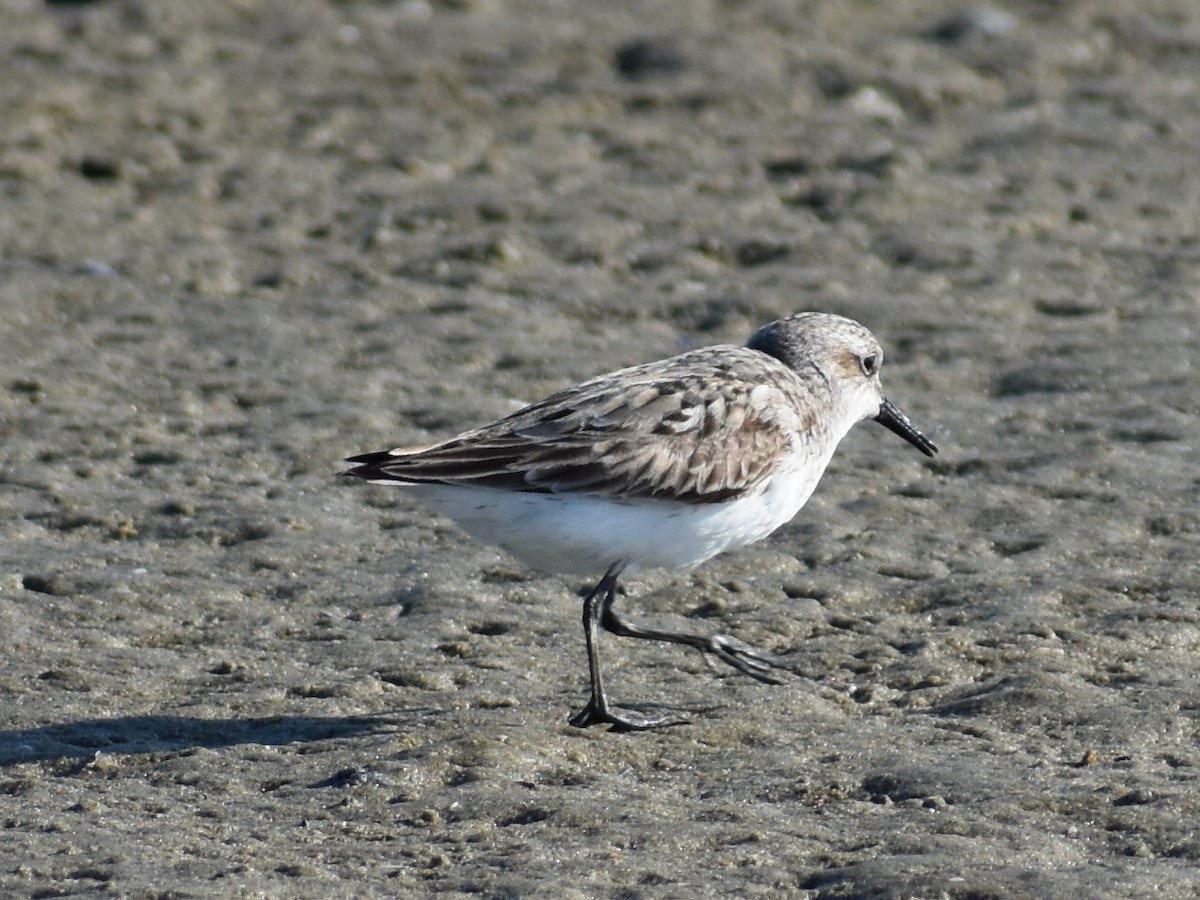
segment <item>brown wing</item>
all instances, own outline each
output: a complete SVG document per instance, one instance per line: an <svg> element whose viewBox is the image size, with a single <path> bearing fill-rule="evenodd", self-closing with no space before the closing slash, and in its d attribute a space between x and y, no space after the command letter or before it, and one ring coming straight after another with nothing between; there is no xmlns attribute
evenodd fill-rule
<svg viewBox="0 0 1200 900"><path fill-rule="evenodd" d="M741 348L721 347L695 351L672 359L624 370L567 389L496 422L427 448L401 449L350 458L357 465L346 473L373 480L447 483L547 493L581 493L618 498L666 498L696 502L719 502L758 490L766 480L774 460L813 427L812 417L801 416L797 382L788 368L763 354Z"/></svg>

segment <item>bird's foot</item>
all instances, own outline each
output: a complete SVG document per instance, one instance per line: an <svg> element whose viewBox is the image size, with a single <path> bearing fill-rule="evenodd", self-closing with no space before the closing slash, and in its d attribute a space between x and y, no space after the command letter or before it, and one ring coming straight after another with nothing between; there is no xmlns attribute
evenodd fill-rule
<svg viewBox="0 0 1200 900"><path fill-rule="evenodd" d="M741 672L761 682L769 684L781 684L783 680L773 674L771 670L783 667L778 661L745 643L728 635L717 634L710 637L700 649Z"/></svg>
<svg viewBox="0 0 1200 900"><path fill-rule="evenodd" d="M618 713L606 703L599 703L593 698L584 708L570 720L569 724L574 727L585 728L600 724L608 724L613 732L643 731L657 728L688 724L686 720L672 718L668 716L656 717L647 717Z"/></svg>

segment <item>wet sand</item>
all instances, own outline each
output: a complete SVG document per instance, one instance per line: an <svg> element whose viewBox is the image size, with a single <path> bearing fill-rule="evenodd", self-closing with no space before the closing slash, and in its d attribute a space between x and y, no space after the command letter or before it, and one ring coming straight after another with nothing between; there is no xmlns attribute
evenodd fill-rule
<svg viewBox="0 0 1200 900"><path fill-rule="evenodd" d="M1187 0L950 6L940 3L555 4L542 2L42 3L0 1L0 548L0 892L6 896L289 897L464 895L491 897L1189 897L1199 892L1200 526L1196 366L1200 353L1200 15ZM781 655L792 674L768 687L675 647L611 639L604 645L614 699L645 711L680 710L692 724L634 736L566 726L587 690L577 582L532 573L393 491L336 479L343 455L441 438L585 377L701 344L742 341L759 324L804 308L854 316L881 337L889 395L943 447L931 461L872 423L852 432L808 507L770 540L686 573L633 579L622 604L633 619L732 635Z"/></svg>

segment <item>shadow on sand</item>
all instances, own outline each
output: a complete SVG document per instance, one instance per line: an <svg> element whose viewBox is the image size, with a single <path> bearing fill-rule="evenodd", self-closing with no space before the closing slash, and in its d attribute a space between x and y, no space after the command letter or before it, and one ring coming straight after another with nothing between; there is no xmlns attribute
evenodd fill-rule
<svg viewBox="0 0 1200 900"><path fill-rule="evenodd" d="M388 731L436 713L434 709L411 709L377 716L325 717L299 716L210 719L183 716L151 715L85 720L31 728L0 731L0 766L62 759L94 757L98 752L142 754L198 748L217 748L243 744L279 745L326 740Z"/></svg>

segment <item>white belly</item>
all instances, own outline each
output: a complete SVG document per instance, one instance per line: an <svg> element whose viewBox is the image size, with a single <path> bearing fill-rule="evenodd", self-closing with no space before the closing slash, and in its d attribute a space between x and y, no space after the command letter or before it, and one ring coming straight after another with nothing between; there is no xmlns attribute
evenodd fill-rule
<svg viewBox="0 0 1200 900"><path fill-rule="evenodd" d="M625 561L629 570L644 567L691 568L722 552L761 540L792 518L807 501L823 472L810 463L777 473L762 493L722 503L696 504L651 500L618 501L586 495L525 493L460 486L428 484L404 486L413 494L456 521L467 532L544 571L585 574L601 573L618 561Z"/></svg>

